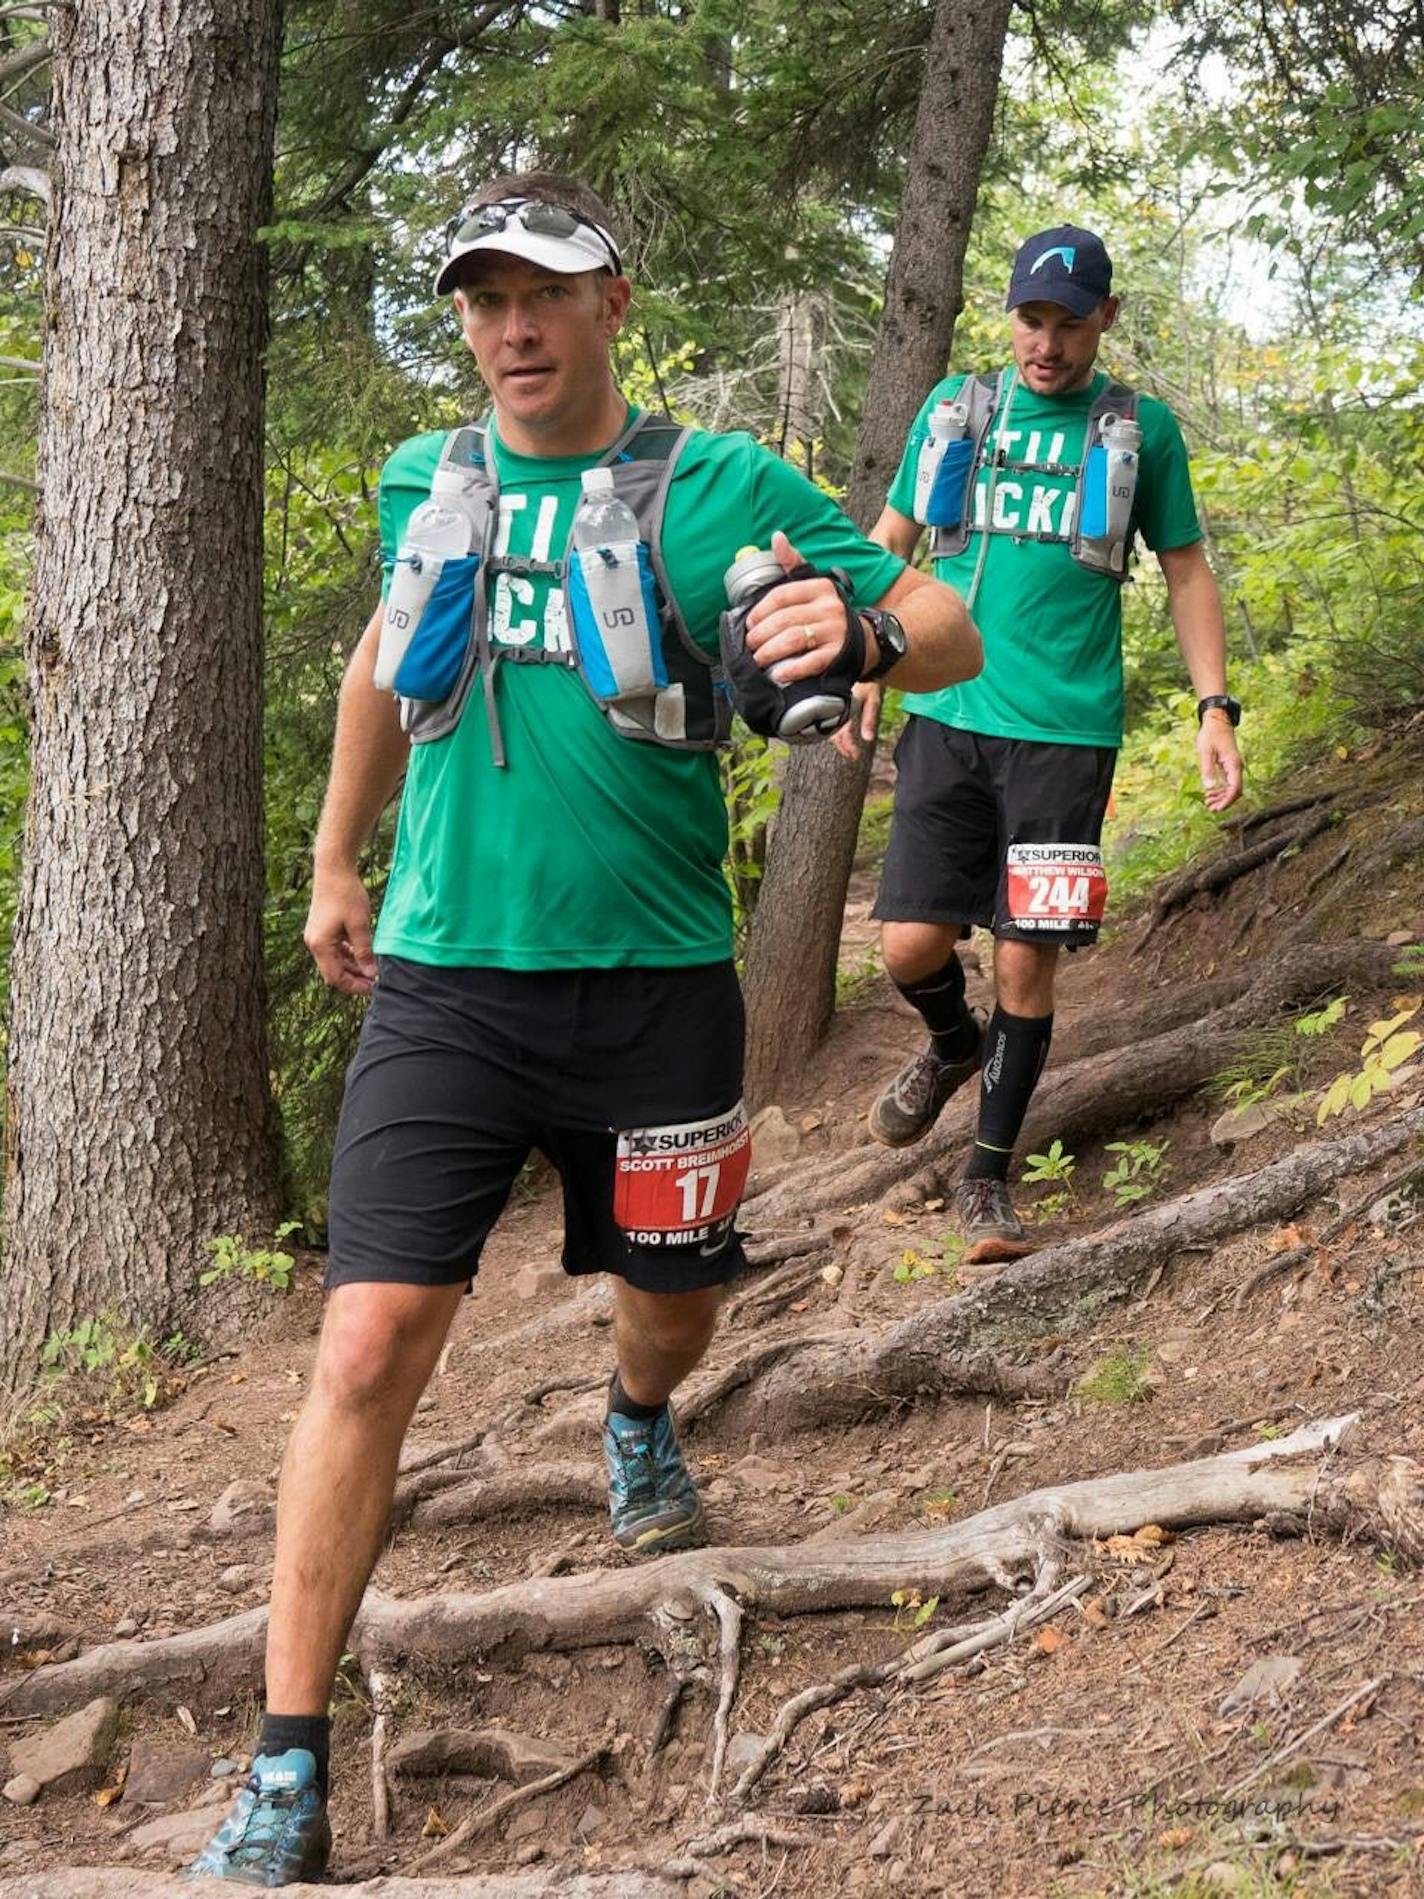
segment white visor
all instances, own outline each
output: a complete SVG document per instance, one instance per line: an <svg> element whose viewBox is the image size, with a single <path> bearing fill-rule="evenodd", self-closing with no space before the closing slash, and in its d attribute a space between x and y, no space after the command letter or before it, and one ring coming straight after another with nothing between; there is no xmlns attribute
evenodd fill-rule
<svg viewBox="0 0 1424 1899"><path fill-rule="evenodd" d="M617 247L612 237L600 226L579 222L567 236L527 230L516 209L512 208L503 228L493 229L454 246L438 271L434 286L437 297L451 293L458 283L460 262L472 254L492 252L515 256L553 272L569 274L619 267Z"/></svg>

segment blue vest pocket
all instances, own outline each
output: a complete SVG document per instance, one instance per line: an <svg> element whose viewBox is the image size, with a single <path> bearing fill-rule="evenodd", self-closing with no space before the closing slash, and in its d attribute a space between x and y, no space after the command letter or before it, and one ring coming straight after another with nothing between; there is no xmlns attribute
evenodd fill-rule
<svg viewBox="0 0 1424 1899"><path fill-rule="evenodd" d="M971 437L966 436L946 442L926 506L926 525L932 527L956 527L963 517L967 485L976 445Z"/></svg>
<svg viewBox="0 0 1424 1899"><path fill-rule="evenodd" d="M394 691L404 698L430 703L443 702L454 687L473 634L476 580L480 558L478 554L445 557L395 674Z"/></svg>
<svg viewBox="0 0 1424 1899"><path fill-rule="evenodd" d="M1083 540L1103 539L1108 533L1107 449L1099 442L1089 450L1083 481L1082 511L1078 524L1078 533Z"/></svg>
<svg viewBox="0 0 1424 1899"><path fill-rule="evenodd" d="M603 702L643 698L667 686L668 675L661 642L661 628L649 551L644 543L627 543L572 551L568 564L567 587L575 645L584 679L596 698Z"/></svg>

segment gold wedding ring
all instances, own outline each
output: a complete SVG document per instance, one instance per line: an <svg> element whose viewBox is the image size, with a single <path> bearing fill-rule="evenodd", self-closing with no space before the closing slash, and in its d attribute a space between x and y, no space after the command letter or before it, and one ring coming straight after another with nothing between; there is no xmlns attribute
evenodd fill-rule
<svg viewBox="0 0 1424 1899"><path fill-rule="evenodd" d="M813 630L807 626L803 626L802 631L805 643L805 648L809 652L815 649L817 642Z"/></svg>

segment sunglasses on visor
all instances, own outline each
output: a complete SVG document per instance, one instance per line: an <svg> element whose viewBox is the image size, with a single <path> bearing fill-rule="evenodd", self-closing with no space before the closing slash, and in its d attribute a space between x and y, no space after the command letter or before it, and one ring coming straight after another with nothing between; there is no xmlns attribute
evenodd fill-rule
<svg viewBox="0 0 1424 1899"><path fill-rule="evenodd" d="M482 205L451 220L446 231L447 254L456 246L504 229L512 219L532 234L561 238L571 237L580 227L593 232L608 255L615 274L622 275L621 259L608 234L592 221L561 206L538 200L515 199Z"/></svg>

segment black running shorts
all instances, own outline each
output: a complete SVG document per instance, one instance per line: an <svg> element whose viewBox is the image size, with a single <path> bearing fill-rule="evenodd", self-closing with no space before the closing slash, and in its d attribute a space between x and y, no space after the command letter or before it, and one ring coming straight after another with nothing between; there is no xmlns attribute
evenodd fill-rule
<svg viewBox="0 0 1424 1899"><path fill-rule="evenodd" d="M999 738L963 731L927 717L911 714L895 749L897 776L890 836L874 916L880 920L975 924L991 927L996 938L1078 947L1096 940L1107 892L1099 845L1117 753L1111 748Z"/></svg>
<svg viewBox="0 0 1424 1899"><path fill-rule="evenodd" d="M543 1152L561 1176L565 1218L563 1266L570 1274L613 1272L647 1292L682 1292L722 1284L744 1263L734 1220L750 1153L742 1090L743 1010L734 965L539 972L444 968L385 956L346 1087L330 1184L328 1288L359 1280L444 1285L472 1280L483 1247L531 1150Z"/></svg>

